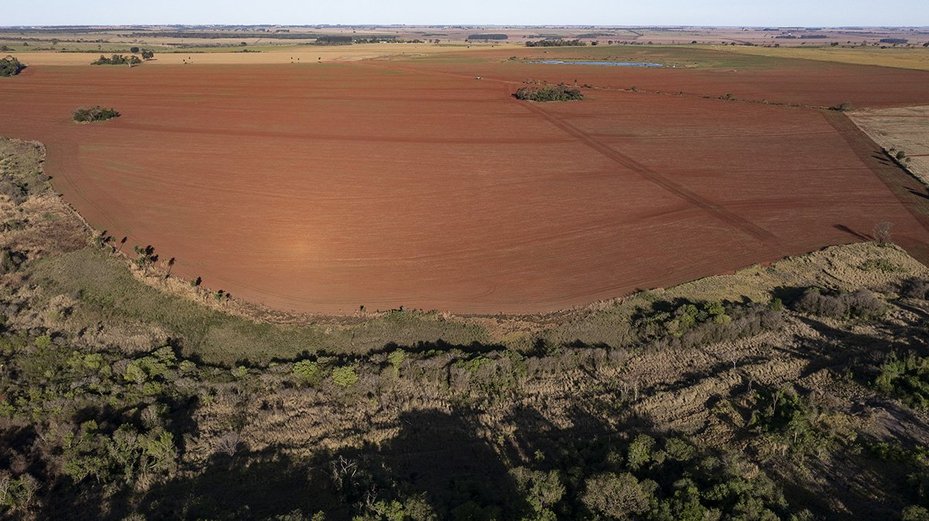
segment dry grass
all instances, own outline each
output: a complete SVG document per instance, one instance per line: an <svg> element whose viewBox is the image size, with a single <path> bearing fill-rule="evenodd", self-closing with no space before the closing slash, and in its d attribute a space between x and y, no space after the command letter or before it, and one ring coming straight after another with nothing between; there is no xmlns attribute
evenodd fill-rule
<svg viewBox="0 0 929 521"><path fill-rule="evenodd" d="M873 140L887 150L903 151L909 159L905 164L910 171L929 186L929 106L880 109L867 109L855 111L848 115Z"/></svg>

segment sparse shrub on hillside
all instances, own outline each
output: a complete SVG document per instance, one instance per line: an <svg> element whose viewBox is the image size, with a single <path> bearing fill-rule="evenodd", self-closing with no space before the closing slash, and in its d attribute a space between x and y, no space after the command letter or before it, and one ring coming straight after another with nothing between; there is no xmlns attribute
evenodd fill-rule
<svg viewBox="0 0 929 521"><path fill-rule="evenodd" d="M889 273L900 272L904 269L887 259L867 259L859 266L863 271Z"/></svg>
<svg viewBox="0 0 929 521"><path fill-rule="evenodd" d="M583 95L579 89L570 87L563 84L557 85L549 85L538 87L522 87L513 94L516 99L540 102L565 101L583 100Z"/></svg>
<svg viewBox="0 0 929 521"><path fill-rule="evenodd" d="M0 60L0 77L9 77L17 75L27 67L13 56L8 56Z"/></svg>
<svg viewBox="0 0 929 521"><path fill-rule="evenodd" d="M892 223L885 221L876 224L873 230L873 236L878 245L883 246L891 244L892 240Z"/></svg>
<svg viewBox="0 0 929 521"><path fill-rule="evenodd" d="M112 108L105 108L101 106L96 106L89 108L80 108L74 111L73 116L74 121L82 123L86 123L104 121L119 117L120 113Z"/></svg>
<svg viewBox="0 0 929 521"><path fill-rule="evenodd" d="M690 302L684 300L671 302L662 301L654 303L651 310L640 310L634 318L634 326L641 341L683 347L691 347L752 336L767 330L778 329L783 323L782 313L775 307L755 303L726 305L719 302Z"/></svg>
<svg viewBox="0 0 929 521"><path fill-rule="evenodd" d="M924 300L929 299L929 281L921 279L912 278L905 281L904 282L901 289L901 295L908 298L914 298Z"/></svg>
<svg viewBox="0 0 929 521"><path fill-rule="evenodd" d="M886 304L871 291L863 289L850 293L825 293L818 288L808 288L794 304L794 311L837 319L848 319L852 318L870 320L883 316L887 310Z"/></svg>

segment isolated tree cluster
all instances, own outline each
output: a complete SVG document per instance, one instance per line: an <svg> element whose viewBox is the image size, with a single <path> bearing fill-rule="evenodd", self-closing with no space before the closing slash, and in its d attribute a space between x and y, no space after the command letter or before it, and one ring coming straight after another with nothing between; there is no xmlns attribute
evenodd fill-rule
<svg viewBox="0 0 929 521"><path fill-rule="evenodd" d="M540 102L567 101L583 100L583 95L580 89L562 84L557 85L534 86L520 87L514 94L515 99Z"/></svg>
<svg viewBox="0 0 929 521"><path fill-rule="evenodd" d="M142 61L139 57L134 55L128 56L118 54L114 54L109 57L102 55L96 60L90 64L95 65L137 65L142 63Z"/></svg>
<svg viewBox="0 0 929 521"><path fill-rule="evenodd" d="M0 60L0 77L11 77L19 74L26 66L13 56L8 56Z"/></svg>
<svg viewBox="0 0 929 521"><path fill-rule="evenodd" d="M80 108L74 111L73 116L74 121L82 123L86 123L103 121L115 118L120 116L119 112L112 108L107 108L100 106L96 106L88 108Z"/></svg>

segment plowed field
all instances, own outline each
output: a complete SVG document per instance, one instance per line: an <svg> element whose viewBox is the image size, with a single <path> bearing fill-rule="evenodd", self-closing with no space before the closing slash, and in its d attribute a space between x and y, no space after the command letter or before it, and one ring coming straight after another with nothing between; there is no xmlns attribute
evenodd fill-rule
<svg viewBox="0 0 929 521"><path fill-rule="evenodd" d="M330 313L401 306L473 313L550 311L652 287L668 285L834 244L863 240L879 221L892 222L897 243L925 252L929 237L918 213L878 172L887 167L843 115L816 107L847 101L863 107L929 102L929 73L807 62L788 70L652 70L538 65L492 60L476 63L446 59L291 65L168 65L128 68L36 66L0 83L0 135L44 141L55 186L93 225L127 241L126 246L153 244L162 259L177 258L173 273L278 309ZM536 104L515 101L509 94L527 78L590 83L584 102ZM124 116L102 124L77 125L69 117L75 107L100 104L117 108ZM730 92L735 101L717 99Z"/></svg>

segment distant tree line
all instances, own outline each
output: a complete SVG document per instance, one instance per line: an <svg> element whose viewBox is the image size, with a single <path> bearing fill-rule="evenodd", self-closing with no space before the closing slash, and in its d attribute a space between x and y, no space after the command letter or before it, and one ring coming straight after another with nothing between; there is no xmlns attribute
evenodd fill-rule
<svg viewBox="0 0 929 521"><path fill-rule="evenodd" d="M473 34L468 36L467 40L508 40L508 35L504 34L490 33L485 34Z"/></svg>
<svg viewBox="0 0 929 521"><path fill-rule="evenodd" d="M528 47L555 47L578 46L586 46L587 44L577 39L572 40L556 39L542 39L544 40L532 41L527 41L525 45Z"/></svg>
<svg viewBox="0 0 929 521"><path fill-rule="evenodd" d="M353 43L353 36L321 36L317 38L315 43L318 45L349 45Z"/></svg>

